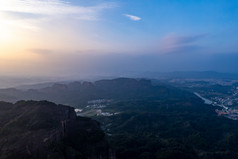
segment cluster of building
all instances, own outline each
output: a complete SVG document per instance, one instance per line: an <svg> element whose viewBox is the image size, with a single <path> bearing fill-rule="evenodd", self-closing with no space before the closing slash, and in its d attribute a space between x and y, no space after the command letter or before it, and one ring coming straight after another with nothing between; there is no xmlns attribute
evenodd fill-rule
<svg viewBox="0 0 238 159"><path fill-rule="evenodd" d="M87 113L85 112L93 112L92 114L99 116L111 116L119 114L119 112L112 113L108 112L103 112L103 110L102 109L107 107L112 101L113 100L101 99L96 99L98 100L94 100L88 101L88 105L83 109L75 109L75 110L77 114L78 115L82 115Z"/></svg>

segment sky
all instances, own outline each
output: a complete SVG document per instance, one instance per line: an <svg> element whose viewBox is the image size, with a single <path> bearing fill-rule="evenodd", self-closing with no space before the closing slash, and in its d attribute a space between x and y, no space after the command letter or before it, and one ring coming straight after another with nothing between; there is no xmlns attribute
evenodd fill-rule
<svg viewBox="0 0 238 159"><path fill-rule="evenodd" d="M78 77L91 74L98 75L122 74L150 72L195 71L204 71L211 70L221 72L229 72L238 73L238 0L136 0L64 0L0 0L0 75L33 76L57 76Z"/></svg>

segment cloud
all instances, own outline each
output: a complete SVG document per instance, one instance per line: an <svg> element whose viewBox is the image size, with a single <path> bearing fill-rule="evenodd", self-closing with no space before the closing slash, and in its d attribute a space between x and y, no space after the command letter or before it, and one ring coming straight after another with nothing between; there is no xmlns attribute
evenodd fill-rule
<svg viewBox="0 0 238 159"><path fill-rule="evenodd" d="M142 19L140 17L128 14L125 14L123 15L134 21L138 21Z"/></svg>
<svg viewBox="0 0 238 159"><path fill-rule="evenodd" d="M172 45L180 45L192 43L203 38L207 36L207 34L192 35L186 36L181 36L174 34L171 34L167 35L161 39L166 43Z"/></svg>
<svg viewBox="0 0 238 159"><path fill-rule="evenodd" d="M78 21L82 20L91 21L99 20L100 18L101 12L107 9L113 8L117 5L114 3L102 3L95 5L88 6L74 5L68 2L61 0L0 0L0 18L6 23L13 26L31 30L39 30L39 24L46 22L53 21L58 19L73 20Z"/></svg>
<svg viewBox="0 0 238 159"><path fill-rule="evenodd" d="M114 7L115 6L111 3L105 3L93 6L77 6L73 5L70 3L59 0L20 0L22 1L16 0L9 0L5 1L0 1L0 11L3 12L14 12L29 14L35 14L52 16L73 15L79 19L83 19L88 20L96 19L97 15L98 12L102 10Z"/></svg>
<svg viewBox="0 0 238 159"><path fill-rule="evenodd" d="M186 50L190 50L195 48L199 48L200 47L196 44L195 43L199 41L199 40L204 38L209 34L188 35L190 36L181 36L174 34L169 34L165 36L161 39L160 46L160 51L165 52L176 52Z"/></svg>
<svg viewBox="0 0 238 159"><path fill-rule="evenodd" d="M29 19L36 19L44 17L44 15L42 15L31 13L18 12L12 11L4 11L0 12L0 14L2 14L3 16L7 16L8 18L15 19L20 19L24 20Z"/></svg>
<svg viewBox="0 0 238 159"><path fill-rule="evenodd" d="M53 53L53 51L52 50L44 49L28 49L27 51L38 54L44 55Z"/></svg>
<svg viewBox="0 0 238 159"><path fill-rule="evenodd" d="M15 16L17 18L21 17L20 18L24 19L29 18L41 16L46 16L50 17L55 16L59 17L60 16L66 16L80 20L98 20L99 14L103 10L115 7L115 3L104 3L92 6L84 6L74 5L68 2L67 2L60 0L8 0L6 1L0 1L0 14L3 14L8 15L11 17Z"/></svg>

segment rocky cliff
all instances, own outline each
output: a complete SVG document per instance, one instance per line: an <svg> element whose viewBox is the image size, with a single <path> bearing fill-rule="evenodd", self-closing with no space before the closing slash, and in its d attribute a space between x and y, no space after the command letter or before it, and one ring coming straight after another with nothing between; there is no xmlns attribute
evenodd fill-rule
<svg viewBox="0 0 238 159"><path fill-rule="evenodd" d="M20 101L14 104L4 102L0 102L0 159L26 159L30 158L41 159L66 159L89 158L108 158L109 154L108 145L104 138L104 133L101 131L99 123L89 118L77 117L72 107L59 105L45 101L41 101L37 102L33 101Z"/></svg>

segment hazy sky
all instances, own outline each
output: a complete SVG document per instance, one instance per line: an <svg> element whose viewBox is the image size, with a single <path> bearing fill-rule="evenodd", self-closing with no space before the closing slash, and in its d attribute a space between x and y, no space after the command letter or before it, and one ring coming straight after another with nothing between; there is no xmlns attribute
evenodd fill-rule
<svg viewBox="0 0 238 159"><path fill-rule="evenodd" d="M155 71L162 72L167 71L208 70L212 70L224 72L238 72L238 0L110 0L26 0L0 0L0 75L45 76L77 76L85 74L100 74L140 72Z"/></svg>

